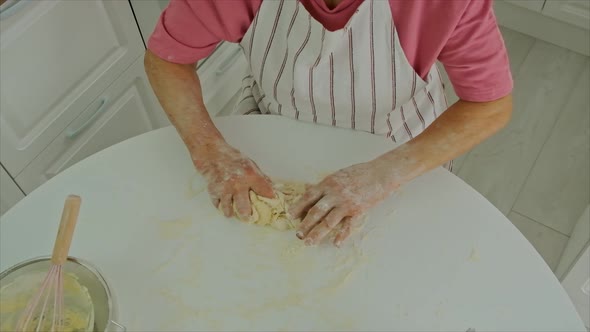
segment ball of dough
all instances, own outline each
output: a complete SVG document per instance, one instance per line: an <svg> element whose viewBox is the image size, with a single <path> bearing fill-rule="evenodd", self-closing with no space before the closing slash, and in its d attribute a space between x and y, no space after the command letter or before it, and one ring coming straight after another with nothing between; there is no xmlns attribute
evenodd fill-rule
<svg viewBox="0 0 590 332"><path fill-rule="evenodd" d="M242 221L254 224L265 226L269 226L279 230L287 230L297 228L300 223L300 219L295 219L290 216L288 212L289 208L305 191L305 185L301 183L279 183L275 185L276 198L268 198L260 196L251 190L249 194L251 202L252 212L251 216L247 219Z"/></svg>

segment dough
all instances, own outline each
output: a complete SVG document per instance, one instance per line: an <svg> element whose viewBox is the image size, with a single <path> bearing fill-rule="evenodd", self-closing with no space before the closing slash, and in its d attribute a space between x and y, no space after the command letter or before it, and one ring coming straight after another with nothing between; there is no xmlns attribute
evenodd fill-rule
<svg viewBox="0 0 590 332"><path fill-rule="evenodd" d="M17 277L11 282L1 287L0 292L0 331L14 331L22 313L30 300L36 293L41 285L42 280L45 278L46 272L36 272ZM87 289L79 283L78 278L72 274L68 273L63 273L63 291L64 301L63 314L64 322L63 331L92 331L92 325L94 325L94 311L93 304ZM41 331L49 331L51 327L53 314L53 304L48 304L45 313L49 319L45 319L41 327ZM40 302L33 316L32 323L29 324L27 331L34 324L35 328L38 323L39 316L44 304ZM50 302L54 297L50 296Z"/></svg>
<svg viewBox="0 0 590 332"><path fill-rule="evenodd" d="M250 199L252 203L252 214L248 219L243 221L248 223L271 227L280 230L295 229L300 223L300 219L293 219L288 213L289 207L298 199L302 196L305 190L305 184L301 183L283 182L275 185L276 198L268 198L260 196L250 190Z"/></svg>

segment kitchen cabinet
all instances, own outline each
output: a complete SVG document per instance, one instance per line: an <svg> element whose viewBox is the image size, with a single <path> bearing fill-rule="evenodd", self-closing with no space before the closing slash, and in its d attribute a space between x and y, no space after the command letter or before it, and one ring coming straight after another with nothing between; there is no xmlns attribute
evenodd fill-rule
<svg viewBox="0 0 590 332"><path fill-rule="evenodd" d="M5 212L25 196L2 166L0 166L0 215L4 214Z"/></svg>
<svg viewBox="0 0 590 332"><path fill-rule="evenodd" d="M544 15L573 24L585 29L590 29L590 0L547 0L542 11Z"/></svg>
<svg viewBox="0 0 590 332"><path fill-rule="evenodd" d="M52 1L22 1L12 5L5 2L0 13L0 85L0 109L0 153L2 189L1 210L5 211L23 197L45 182L79 161L107 147L148 131L166 126L169 122L152 91L143 67L144 42L149 36L168 0L116 1L93 0L85 1L56 0ZM238 44L220 43L212 55L198 62L197 69L203 85L203 97L212 117L223 110L239 91L242 77L247 65Z"/></svg>
<svg viewBox="0 0 590 332"><path fill-rule="evenodd" d="M143 58L140 58L128 69L107 89L98 97L47 146L15 179L23 190L27 194L62 171L83 159L103 149L132 137L161 127L168 124L167 120L152 92L144 70Z"/></svg>
<svg viewBox="0 0 590 332"><path fill-rule="evenodd" d="M197 62L197 71L200 80L205 104L211 116L218 116L222 110L234 109L228 104L235 101L235 95L240 91L242 79L248 67L240 45L233 43L225 42L221 42L212 53L209 57L208 57ZM168 4L168 0L129 0L132 6L145 43L147 45L148 40L155 27L161 13L165 9Z"/></svg>
<svg viewBox="0 0 590 332"><path fill-rule="evenodd" d="M242 80L248 68L248 65L241 47L237 44L224 42L217 48L215 52L200 65L197 71L200 79L204 102L211 116L218 116L223 109L228 108L233 109L233 105L229 104L234 96L240 92Z"/></svg>
<svg viewBox="0 0 590 332"><path fill-rule="evenodd" d="M94 100L144 52L144 47L131 9L127 1L81 1L55 0L51 1L29 1L14 8L14 13L2 17L0 21L0 87L0 109L0 160L10 175L16 176Z"/></svg>
<svg viewBox="0 0 590 332"><path fill-rule="evenodd" d="M0 108L0 161L2 165L1 211L5 211L23 197L48 180L79 161L105 148L142 133L170 124L149 85L143 66L144 47L140 31L129 2L92 0L86 1L55 0L51 1L22 1L8 8L4 5L0 14L0 79L1 89Z"/></svg>

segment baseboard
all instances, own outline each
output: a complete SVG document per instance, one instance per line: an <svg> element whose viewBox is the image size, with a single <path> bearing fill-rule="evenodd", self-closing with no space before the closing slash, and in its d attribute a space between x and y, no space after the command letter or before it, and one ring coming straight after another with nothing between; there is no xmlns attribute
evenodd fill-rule
<svg viewBox="0 0 590 332"><path fill-rule="evenodd" d="M494 8L499 25L531 36L536 38L568 49L587 56L590 56L590 31L552 18L544 15L538 12L533 11L502 1L495 1Z"/></svg>

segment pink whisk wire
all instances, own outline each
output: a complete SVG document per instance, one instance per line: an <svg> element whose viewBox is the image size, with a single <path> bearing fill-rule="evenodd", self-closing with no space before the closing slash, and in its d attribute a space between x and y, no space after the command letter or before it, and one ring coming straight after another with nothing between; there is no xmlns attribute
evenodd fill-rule
<svg viewBox="0 0 590 332"><path fill-rule="evenodd" d="M63 286L62 265L54 265L47 274L37 292L29 302L20 317L16 327L16 331L31 331L29 326L38 312L38 321L34 331L41 331L45 319L49 319L47 316L47 305L51 296L53 295L53 310L51 332L59 331L63 325ZM42 299L43 304L40 311L38 310Z"/></svg>
<svg viewBox="0 0 590 332"><path fill-rule="evenodd" d="M59 266L58 274L57 291L55 299L57 304L55 308L57 315L54 315L54 322L57 316L57 324L55 330L56 331L62 330L64 326L64 321L63 310L64 306L63 289L63 270L61 266Z"/></svg>
<svg viewBox="0 0 590 332"><path fill-rule="evenodd" d="M19 320L17 324L16 330L21 331L25 330L32 319L33 313L50 281L51 277L51 273L48 273L45 278L36 294L28 303Z"/></svg>

